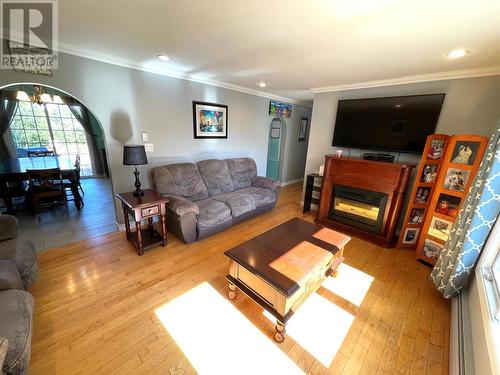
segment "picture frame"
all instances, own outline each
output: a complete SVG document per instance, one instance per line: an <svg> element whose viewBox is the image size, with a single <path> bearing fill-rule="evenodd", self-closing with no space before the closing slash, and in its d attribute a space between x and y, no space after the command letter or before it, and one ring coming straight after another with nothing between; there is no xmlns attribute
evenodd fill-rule
<svg viewBox="0 0 500 375"><path fill-rule="evenodd" d="M445 246L435 241L429 239L425 239L422 251L422 254L428 258L430 258L436 261L438 260L440 252L444 247Z"/></svg>
<svg viewBox="0 0 500 375"><path fill-rule="evenodd" d="M417 190L416 195L414 201L415 204L425 204L429 201L431 194L431 188L429 187L419 187Z"/></svg>
<svg viewBox="0 0 500 375"><path fill-rule="evenodd" d="M438 198L436 206L434 210L439 213L443 215L449 216L455 218L458 214L461 202L461 198L446 194L441 193Z"/></svg>
<svg viewBox="0 0 500 375"><path fill-rule="evenodd" d="M470 170L467 170L459 168L448 168L443 183L443 188L448 190L452 190L460 192L464 191L467 185L470 174Z"/></svg>
<svg viewBox="0 0 500 375"><path fill-rule="evenodd" d="M408 224L422 224L425 216L424 213L425 213L425 209L421 208L413 208L411 210L408 222Z"/></svg>
<svg viewBox="0 0 500 375"><path fill-rule="evenodd" d="M454 148L451 160L450 162L453 163L469 165L473 165L477 156L477 154L481 144L480 142L470 141L457 141Z"/></svg>
<svg viewBox="0 0 500 375"><path fill-rule="evenodd" d="M272 100L271 100L269 104L269 115L277 117L281 117L290 118L292 113L292 105Z"/></svg>
<svg viewBox="0 0 500 375"><path fill-rule="evenodd" d="M443 241L447 241L449 237L450 232L453 222L433 216L428 230L428 234Z"/></svg>
<svg viewBox="0 0 500 375"><path fill-rule="evenodd" d="M427 183L433 183L436 181L438 165L434 164L426 164L423 169L422 174L420 178L420 182Z"/></svg>
<svg viewBox="0 0 500 375"><path fill-rule="evenodd" d="M439 159L443 156L443 152L445 145L445 139L433 139L430 144L429 149L427 152L427 158L430 159L435 160Z"/></svg>
<svg viewBox="0 0 500 375"><path fill-rule="evenodd" d="M193 135L195 139L227 139L228 135L228 106L221 104L197 101L193 101Z"/></svg>
<svg viewBox="0 0 500 375"><path fill-rule="evenodd" d="M407 228L403 236L402 243L403 244L416 244L420 230L420 228Z"/></svg>
<svg viewBox="0 0 500 375"><path fill-rule="evenodd" d="M299 118L298 135L298 141L301 142L305 141L307 136L307 131L309 119L306 117L301 117Z"/></svg>

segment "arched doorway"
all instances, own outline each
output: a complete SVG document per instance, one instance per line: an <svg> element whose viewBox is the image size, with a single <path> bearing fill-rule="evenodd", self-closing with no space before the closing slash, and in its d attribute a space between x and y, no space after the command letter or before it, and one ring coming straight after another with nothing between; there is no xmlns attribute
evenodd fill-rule
<svg viewBox="0 0 500 375"><path fill-rule="evenodd" d="M284 120L276 116L271 122L269 130L268 151L267 158L267 162L266 177L271 178L276 180L280 180L282 171L283 154L283 150L285 143L286 124Z"/></svg>
<svg viewBox="0 0 500 375"><path fill-rule="evenodd" d="M116 230L111 178L107 162L104 133L101 124L92 111L72 95L56 88L36 83L17 83L0 88L3 116L10 116L8 126L5 130L5 117L0 128L0 180L11 179L15 174L17 187L25 188L26 194L17 188L17 196L12 196L12 189L5 183L1 183L0 200L0 209L7 209L19 218L19 236L28 238L34 242L38 251L107 233ZM78 177L78 189L67 189L67 214L63 206L41 211L34 218L32 197L29 193L29 185L24 172L29 169L49 169L55 166L68 171L73 171Z"/></svg>

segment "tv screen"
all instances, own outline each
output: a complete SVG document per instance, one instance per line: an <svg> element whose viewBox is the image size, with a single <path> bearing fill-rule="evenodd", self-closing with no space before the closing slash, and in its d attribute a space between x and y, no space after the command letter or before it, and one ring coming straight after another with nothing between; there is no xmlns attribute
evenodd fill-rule
<svg viewBox="0 0 500 375"><path fill-rule="evenodd" d="M385 151L393 151L411 153L421 153L424 148L427 136L434 133L443 103L445 94L432 94L426 95L345 100L339 100L338 105L332 146L347 147Z"/></svg>

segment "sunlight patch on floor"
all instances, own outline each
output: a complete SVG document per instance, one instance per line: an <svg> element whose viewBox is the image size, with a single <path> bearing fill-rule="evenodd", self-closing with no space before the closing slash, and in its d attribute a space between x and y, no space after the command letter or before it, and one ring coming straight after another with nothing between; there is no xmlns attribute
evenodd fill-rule
<svg viewBox="0 0 500 375"><path fill-rule="evenodd" d="M354 319L354 316L317 293L312 293L298 309L288 322L286 326L287 335L313 356L327 368L329 367L348 332ZM275 323L276 319L264 310L264 315Z"/></svg>
<svg viewBox="0 0 500 375"><path fill-rule="evenodd" d="M325 288L359 307L364 299L374 279L373 277L346 264L344 263L339 265L337 275L334 277L328 277L322 285Z"/></svg>
<svg viewBox="0 0 500 375"><path fill-rule="evenodd" d="M288 357L267 337L257 328L225 298L218 293L212 286L204 282L168 303L155 310L157 316L198 373L203 374L262 374L266 373L287 374L303 374L300 368ZM329 325L335 325L332 321L330 316Z"/></svg>

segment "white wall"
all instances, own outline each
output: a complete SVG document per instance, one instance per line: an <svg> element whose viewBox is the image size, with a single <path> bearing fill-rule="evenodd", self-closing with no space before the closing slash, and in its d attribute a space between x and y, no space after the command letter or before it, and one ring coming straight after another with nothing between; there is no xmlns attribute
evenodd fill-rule
<svg viewBox="0 0 500 375"><path fill-rule="evenodd" d="M141 132L146 131L149 135L150 142L154 143L155 151L148 155L150 165L141 167L143 186L147 188L151 185L149 171L152 166L181 161L197 161L208 158L219 158L247 156L255 159L259 174L265 175L266 171L268 131L271 118L268 114L269 99L231 90L153 74L65 54L59 54L59 69L54 71L52 77L5 70L0 71L0 87L10 84L33 82L49 85L67 92L77 98L91 110L103 126L114 188L116 192L130 191L133 187L132 169L122 165L122 145L128 143L141 143ZM228 105L228 139L193 139L192 100L213 102ZM310 108L293 105L294 118L290 124L290 132L297 127L299 113L310 111ZM294 170L296 161L290 156L287 160L284 178L293 177L298 173ZM294 156L296 147L289 146L289 154ZM304 174L302 169L299 178ZM117 217L121 220L121 214Z"/></svg>

